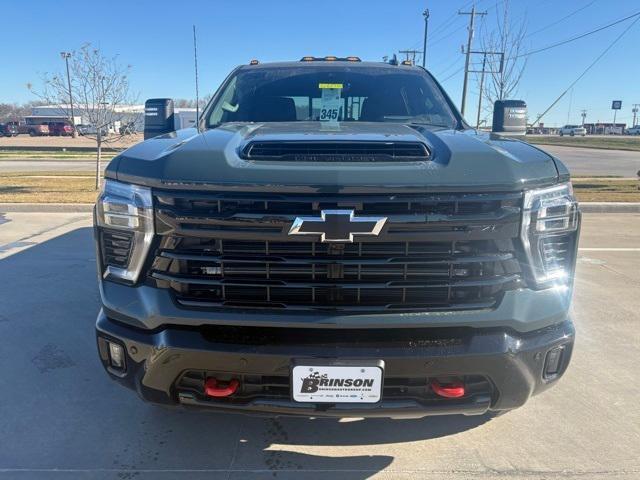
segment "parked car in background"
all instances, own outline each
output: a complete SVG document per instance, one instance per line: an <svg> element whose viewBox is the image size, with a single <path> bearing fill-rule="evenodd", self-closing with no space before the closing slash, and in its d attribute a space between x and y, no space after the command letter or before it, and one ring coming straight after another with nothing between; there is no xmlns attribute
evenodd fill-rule
<svg viewBox="0 0 640 480"><path fill-rule="evenodd" d="M574 136L578 135L583 136L585 136L587 132L585 128L581 126L575 125L566 125L562 127L561 127L559 131L559 135L562 136L567 135Z"/></svg>
<svg viewBox="0 0 640 480"><path fill-rule="evenodd" d="M83 136L88 135L97 135L98 130L97 129L94 125L86 124L78 124L76 127L78 134ZM101 132L103 137L108 135L108 133L107 129L103 127Z"/></svg>
<svg viewBox="0 0 640 480"><path fill-rule="evenodd" d="M625 132L629 135L640 135L640 125L636 125L636 126L628 128Z"/></svg>
<svg viewBox="0 0 640 480"><path fill-rule="evenodd" d="M49 128L47 124L19 124L18 129L18 134L28 134L31 136L49 136Z"/></svg>
<svg viewBox="0 0 640 480"><path fill-rule="evenodd" d="M79 135L83 136L87 134L90 126L85 124L77 124L76 126L76 130Z"/></svg>
<svg viewBox="0 0 640 480"><path fill-rule="evenodd" d="M18 134L18 129L16 124L12 122L7 122L9 123L0 123L0 136L10 137L17 136Z"/></svg>
<svg viewBox="0 0 640 480"><path fill-rule="evenodd" d="M122 135L131 135L136 133L136 127L135 122L130 122L124 124L120 126L119 130L119 134Z"/></svg>
<svg viewBox="0 0 640 480"><path fill-rule="evenodd" d="M73 127L67 123L63 122L48 122L49 132L50 136L72 136L74 131Z"/></svg>

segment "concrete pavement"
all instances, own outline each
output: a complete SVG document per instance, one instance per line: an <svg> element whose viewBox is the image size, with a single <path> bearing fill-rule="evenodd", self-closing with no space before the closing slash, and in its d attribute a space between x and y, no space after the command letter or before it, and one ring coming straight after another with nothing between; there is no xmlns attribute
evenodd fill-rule
<svg viewBox="0 0 640 480"><path fill-rule="evenodd" d="M0 160L0 173L21 172L35 173L44 172L95 172L96 165L95 161L75 160L3 160ZM108 161L104 161L101 169L106 168Z"/></svg>
<svg viewBox="0 0 640 480"><path fill-rule="evenodd" d="M0 376L3 394L0 398L0 478L35 479L172 479L181 478L212 479L452 479L640 479L640 385L637 366L640 349L640 214L585 214L574 305L578 339L572 364L561 382L520 409L499 417L437 417L420 420L342 420L294 418L271 419L167 410L143 404L130 392L109 381L97 359L93 326L99 302L89 213L40 214L13 212L0 215Z"/></svg>
<svg viewBox="0 0 640 480"><path fill-rule="evenodd" d="M535 146L559 158L565 164L572 174L581 176L592 175L596 176L611 175L636 178L638 170L640 172L640 152L634 151L594 149L588 148L547 145L537 145Z"/></svg>
<svg viewBox="0 0 640 480"><path fill-rule="evenodd" d="M585 176L590 175L612 175L635 178L637 173L640 169L640 152L631 151L595 149L547 145L535 145L541 149L547 151L561 159L567 166L573 175ZM34 160L17 160L2 159L0 163L0 173L7 172L32 172L55 171L60 172L77 171L95 172L95 162L91 160L48 160L44 159ZM103 168L109 163L104 161Z"/></svg>

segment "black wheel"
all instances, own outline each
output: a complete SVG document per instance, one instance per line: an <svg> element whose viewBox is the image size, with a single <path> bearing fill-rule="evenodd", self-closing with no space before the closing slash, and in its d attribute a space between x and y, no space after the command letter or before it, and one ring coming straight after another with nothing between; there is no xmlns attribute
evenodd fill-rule
<svg viewBox="0 0 640 480"><path fill-rule="evenodd" d="M561 136L561 138L564 134L561 130L559 134Z"/></svg>
<svg viewBox="0 0 640 480"><path fill-rule="evenodd" d="M29 133L30 136L32 137L36 136L36 134L34 130L30 130Z"/></svg>
<svg viewBox="0 0 640 480"><path fill-rule="evenodd" d="M572 136L572 137L576 134L573 132L574 131L570 132L570 136Z"/></svg>

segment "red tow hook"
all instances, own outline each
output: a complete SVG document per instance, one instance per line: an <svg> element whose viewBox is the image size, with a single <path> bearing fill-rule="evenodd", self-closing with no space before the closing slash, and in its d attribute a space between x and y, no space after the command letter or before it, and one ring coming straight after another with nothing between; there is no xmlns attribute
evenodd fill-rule
<svg viewBox="0 0 640 480"><path fill-rule="evenodd" d="M226 386L219 386L216 378L212 377L208 377L205 382L205 395L212 397L227 397L232 395L237 391L239 384L239 380L235 379L230 380Z"/></svg>
<svg viewBox="0 0 640 480"><path fill-rule="evenodd" d="M438 395L445 398L459 398L465 396L465 389L464 384L460 381L456 380L443 385L438 380L434 379L431 382L431 386L434 392Z"/></svg>

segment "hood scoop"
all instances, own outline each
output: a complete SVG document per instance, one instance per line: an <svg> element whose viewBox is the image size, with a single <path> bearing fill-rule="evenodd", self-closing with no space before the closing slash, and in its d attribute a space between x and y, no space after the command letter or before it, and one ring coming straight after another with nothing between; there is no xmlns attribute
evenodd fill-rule
<svg viewBox="0 0 640 480"><path fill-rule="evenodd" d="M254 140L249 142L242 150L242 157L247 160L306 162L365 162L413 162L430 160L431 155L429 149L424 143L416 141L337 141L333 140L311 141Z"/></svg>

